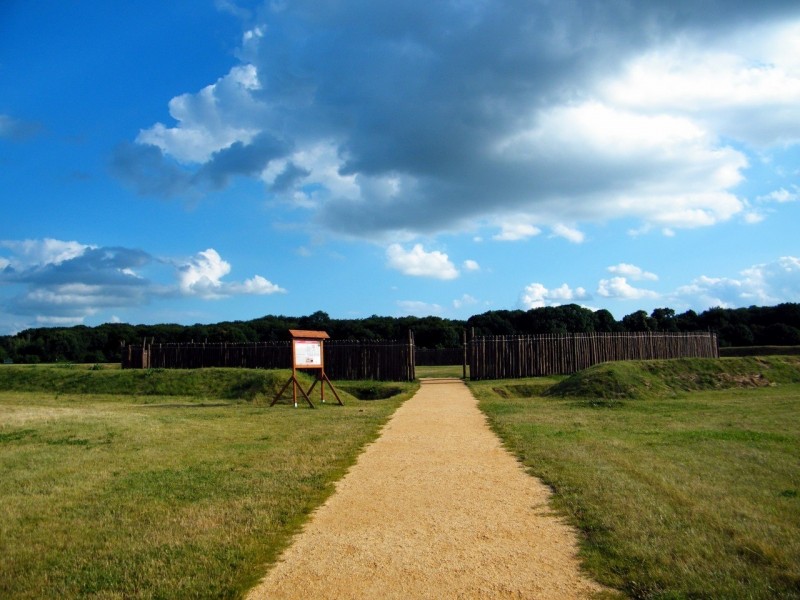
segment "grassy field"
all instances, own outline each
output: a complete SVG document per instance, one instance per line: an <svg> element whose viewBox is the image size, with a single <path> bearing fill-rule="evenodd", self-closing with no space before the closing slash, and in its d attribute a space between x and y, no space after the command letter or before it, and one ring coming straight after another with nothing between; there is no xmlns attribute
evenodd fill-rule
<svg viewBox="0 0 800 600"><path fill-rule="evenodd" d="M453 365L451 366L417 366L415 370L417 378L443 378L447 377L458 378L463 378L463 365Z"/></svg>
<svg viewBox="0 0 800 600"><path fill-rule="evenodd" d="M177 372L101 370L82 367L0 367L0 421L0 598L235 598L255 583L312 509L321 503L367 441L374 439L385 420L416 387L412 384L391 384L394 397L375 401L359 400L351 394L381 396L381 384L362 382L336 388L347 406L322 405L316 410L282 404L267 408L278 386L287 380L289 372L243 372L228 370Z"/></svg>
<svg viewBox="0 0 800 600"><path fill-rule="evenodd" d="M217 369L201 371L124 371L93 366L0 366L0 598L136 598L237 597L255 583L306 517L332 490L332 485L415 385L366 382L334 382L347 406L319 405L319 410L268 404L290 373ZM636 598L800 598L800 358L750 358L715 361L672 361L599 365L570 378L489 381L470 384L496 431L530 469L555 489L555 505L583 531L582 550L585 564L595 578ZM461 367L419 367L418 377L461 376Z"/></svg>
<svg viewBox="0 0 800 600"><path fill-rule="evenodd" d="M743 599L800 598L800 383L800 363L795 359L726 359L722 361L673 361L600 365L568 379L537 379L476 382L470 384L495 430L533 473L554 488L556 505L582 532L582 556L593 577L636 598L739 598Z"/></svg>

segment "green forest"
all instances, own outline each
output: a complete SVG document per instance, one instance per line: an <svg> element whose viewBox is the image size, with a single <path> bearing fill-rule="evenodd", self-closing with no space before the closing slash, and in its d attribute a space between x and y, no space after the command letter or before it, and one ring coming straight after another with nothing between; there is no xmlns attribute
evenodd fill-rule
<svg viewBox="0 0 800 600"><path fill-rule="evenodd" d="M19 363L61 362L92 363L119 362L124 345L142 343L145 339L159 343L238 343L289 340L289 329L324 330L334 339L371 340L407 340L409 331L413 331L416 346L423 348L446 348L460 346L465 331L480 335L503 335L557 333L654 331L667 332L711 331L718 333L720 347L763 345L800 345L800 303L785 303L770 307L751 307L734 309L712 308L698 314L691 310L681 313L668 308L658 308L649 313L640 309L618 320L607 310L594 311L574 304L521 310L495 310L473 316L465 321L434 317L390 317L374 315L363 319L335 319L321 311L303 317L267 316L251 320L189 325L168 324L138 325L112 323L91 327L87 326L31 328L9 336L0 336L0 361Z"/></svg>

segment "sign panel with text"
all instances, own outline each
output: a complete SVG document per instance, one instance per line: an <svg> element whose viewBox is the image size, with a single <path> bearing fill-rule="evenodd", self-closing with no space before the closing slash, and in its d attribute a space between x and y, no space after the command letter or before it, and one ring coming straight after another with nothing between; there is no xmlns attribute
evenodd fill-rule
<svg viewBox="0 0 800 600"><path fill-rule="evenodd" d="M322 344L320 340L312 340L294 339L294 366L297 368L321 368L323 365Z"/></svg>

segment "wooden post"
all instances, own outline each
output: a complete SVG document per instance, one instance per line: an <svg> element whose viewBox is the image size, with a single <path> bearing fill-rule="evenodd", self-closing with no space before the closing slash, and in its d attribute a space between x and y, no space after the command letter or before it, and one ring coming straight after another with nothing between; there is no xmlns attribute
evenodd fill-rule
<svg viewBox="0 0 800 600"><path fill-rule="evenodd" d="M407 380L412 381L416 378L416 374L415 370L416 366L416 357L415 340L413 330L409 329L408 333L409 355Z"/></svg>
<svg viewBox="0 0 800 600"><path fill-rule="evenodd" d="M468 358L467 353L468 353L467 344L467 334L466 329L463 329L462 332L463 356L463 362L462 377L465 381L467 378L467 362Z"/></svg>

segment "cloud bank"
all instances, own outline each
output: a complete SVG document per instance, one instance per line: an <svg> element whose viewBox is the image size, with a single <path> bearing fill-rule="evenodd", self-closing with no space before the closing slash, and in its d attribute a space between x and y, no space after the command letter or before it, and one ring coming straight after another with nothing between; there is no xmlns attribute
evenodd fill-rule
<svg viewBox="0 0 800 600"><path fill-rule="evenodd" d="M544 227L576 244L584 241L579 224L632 218L638 232L712 226L739 216L754 220L738 190L755 155L800 141L800 14L797 3L766 1L753 4L717 1L585 2L395 2L350 0L343 2L268 2L258 12L244 12L239 64L199 91L189 91L169 101L170 122L151 124L116 152L112 169L142 193L166 196L190 195L225 188L234 177L261 178L267 196L308 210L319 227L344 235L365 238L472 230L478 225L497 228L496 239L509 241L537 235Z"/></svg>
<svg viewBox="0 0 800 600"><path fill-rule="evenodd" d="M212 247L186 260L156 258L142 250L117 247L101 247L70 241L44 239L0 242L0 278L0 285L12 290L10 294L0 297L0 308L6 313L33 320L42 325L76 325L102 310L142 306L155 299L183 296L211 300L240 295L267 295L287 291L258 275L240 282L223 281L232 268ZM166 282L151 276L167 267Z"/></svg>
<svg viewBox="0 0 800 600"><path fill-rule="evenodd" d="M228 279L233 267L212 247L185 258L157 258L143 250L118 247L101 247L74 241L42 239L0 241L0 286L5 292L0 298L0 327L12 328L11 322L44 325L74 325L102 312L140 306L177 297L213 301L245 295L268 295L286 293L285 289L260 275L237 281ZM520 293L519 306L525 309L576 303L591 308L599 302L612 309L622 307L622 312L649 307L668 306L679 310L776 304L782 302L800 302L800 257L784 256L770 262L753 265L741 270L737 277L698 276L674 289L657 290L658 275L632 263L620 263L606 268L612 276L577 285L566 283L551 288L540 282L529 283ZM461 274L446 254L438 250L428 251L419 243L408 249L395 243L387 251L387 265L408 276L433 278L444 282L457 279ZM442 314L446 310L439 304L410 299L396 302L401 314ZM451 302L454 309L488 306L486 302L465 293ZM463 264L464 271L475 272L481 267L474 261L467 260Z"/></svg>
<svg viewBox="0 0 800 600"><path fill-rule="evenodd" d="M784 256L772 262L754 265L742 270L737 277L717 277L702 275L696 277L689 283L670 290L658 291L631 284L631 282L648 281L652 283L658 281L658 276L633 264L622 263L608 267L607 271L617 276L599 279L595 292L598 298L618 302L638 301L637 309L645 305L700 310L716 307L731 308L755 305L767 306L785 302L800 302L800 257ZM526 286L520 294L519 305L526 309L555 305L575 303L591 307L595 298L582 287L572 287L565 283L555 289L549 289L542 283L535 282Z"/></svg>

